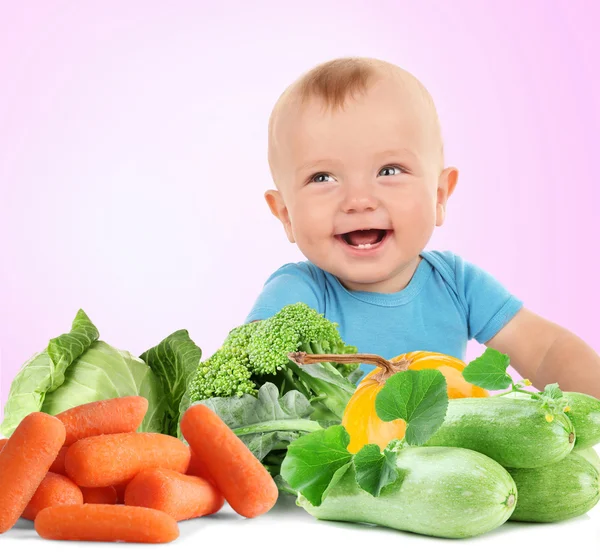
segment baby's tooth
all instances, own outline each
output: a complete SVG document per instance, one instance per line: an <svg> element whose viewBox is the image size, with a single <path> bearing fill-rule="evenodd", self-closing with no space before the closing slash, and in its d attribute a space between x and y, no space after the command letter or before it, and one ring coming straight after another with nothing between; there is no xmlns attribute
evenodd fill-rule
<svg viewBox="0 0 600 557"><path fill-rule="evenodd" d="M359 249L368 249L372 247L372 245L370 244L360 244L356 247Z"/></svg>

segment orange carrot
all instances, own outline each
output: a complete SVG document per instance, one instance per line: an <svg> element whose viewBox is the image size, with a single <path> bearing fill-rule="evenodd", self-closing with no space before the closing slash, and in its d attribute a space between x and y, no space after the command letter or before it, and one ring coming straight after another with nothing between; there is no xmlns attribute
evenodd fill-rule
<svg viewBox="0 0 600 557"><path fill-rule="evenodd" d="M126 488L128 484L128 482L124 482L113 486L115 488L117 496L117 503L119 504L123 504L124 502L124 496Z"/></svg>
<svg viewBox="0 0 600 557"><path fill-rule="evenodd" d="M143 543L166 543L175 540L179 535L179 530L177 522L167 514L157 510L139 507L130 507L118 505L106 505L85 504L79 505L53 507L45 509L39 513L35 521L35 529L42 538L56 540L105 541L119 541Z"/></svg>
<svg viewBox="0 0 600 557"><path fill-rule="evenodd" d="M0 453L0 533L4 533L14 525L23 512L44 478L64 442L66 433L63 423L54 417L40 412L35 412L26 416L18 426Z"/></svg>
<svg viewBox="0 0 600 557"><path fill-rule="evenodd" d="M50 467L50 471L57 474L66 475L65 466L64 464L66 452L69 447L63 446L60 450L56 458Z"/></svg>
<svg viewBox="0 0 600 557"><path fill-rule="evenodd" d="M0 439L0 453L8 441L8 439Z"/></svg>
<svg viewBox="0 0 600 557"><path fill-rule="evenodd" d="M121 433L119 434L103 435L81 439L69 447L65 457L65 467L67 474L78 485L84 487L105 487L129 481L143 469L163 467L183 473L189 465L190 455L189 448L177 438L157 433Z"/></svg>
<svg viewBox="0 0 600 557"><path fill-rule="evenodd" d="M214 485L215 485L214 479L211 477L209 472L202 460L196 456L193 450L190 450L191 457L190 458L190 463L186 472L187 475L192 476L196 476L205 479Z"/></svg>
<svg viewBox="0 0 600 557"><path fill-rule="evenodd" d="M83 503L90 504L107 504L112 505L117 504L117 492L113 486L109 486L105 487L92 488L84 487L80 488L83 495Z"/></svg>
<svg viewBox="0 0 600 557"><path fill-rule="evenodd" d="M125 493L125 504L131 506L138 506L156 509L165 512L178 521L216 513L224 505L224 498L210 482L199 477L185 475L168 469L156 468L143 470L128 484Z"/></svg>
<svg viewBox="0 0 600 557"><path fill-rule="evenodd" d="M206 406L201 404L190 407L184 414L180 422L181 432L198 458L202 460L218 489L236 512L248 518L255 517L270 510L278 499L278 488L269 473L235 433L226 425L216 413Z"/></svg>
<svg viewBox="0 0 600 557"><path fill-rule="evenodd" d="M81 490L70 479L52 472L48 472L40 484L33 497L29 502L22 515L23 519L34 520L39 512L45 508L50 507L64 505L83 504L83 496Z"/></svg>
<svg viewBox="0 0 600 557"><path fill-rule="evenodd" d="M67 432L65 445L69 446L81 439L98 435L135 432L142 422L148 408L148 400L141 396L129 396L98 401L77 406L56 415L63 423Z"/></svg>

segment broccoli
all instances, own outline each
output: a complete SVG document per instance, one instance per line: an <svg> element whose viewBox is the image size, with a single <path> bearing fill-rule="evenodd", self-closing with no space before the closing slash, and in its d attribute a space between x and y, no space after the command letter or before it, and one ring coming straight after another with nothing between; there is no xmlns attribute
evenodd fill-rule
<svg viewBox="0 0 600 557"><path fill-rule="evenodd" d="M196 375L189 384L188 388L190 401L196 401L216 397L240 396L245 393L255 395L256 391L255 385L251 379L252 373L249 363L249 357L247 349L250 338L259 322L255 322L242 325L232 330L219 350L206 360L200 363Z"/></svg>
<svg viewBox="0 0 600 557"><path fill-rule="evenodd" d="M288 353L302 351L313 354L332 354L357 353L356 347L345 344L340 336L337 325L304 303L295 303L284 307L277 313L266 320L245 324L232 330L219 350L199 365L198 372L188 385L188 397L191 403L213 397L228 397L246 394L256 395L258 388L267 381L277 385L281 394L294 389L299 391L312 401L322 401L323 405L339 419L355 387L346 377L357 368L359 364L315 364L300 367L288 359Z"/></svg>
<svg viewBox="0 0 600 557"><path fill-rule="evenodd" d="M248 349L251 367L260 374L271 373L283 370L291 364L288 358L290 352L302 351L312 354L332 354L357 353L356 347L345 344L341 338L336 324L328 320L322 315L304 303L296 303L284 307L276 314L270 318L260 322L254 333L250 337ZM357 364L327 364L337 368L342 375L346 376L357 367Z"/></svg>

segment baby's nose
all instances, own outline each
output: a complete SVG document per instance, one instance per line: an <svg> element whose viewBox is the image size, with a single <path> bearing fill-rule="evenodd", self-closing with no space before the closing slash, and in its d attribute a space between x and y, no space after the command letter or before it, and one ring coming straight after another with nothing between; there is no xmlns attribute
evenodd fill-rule
<svg viewBox="0 0 600 557"><path fill-rule="evenodd" d="M342 205L342 210L347 213L354 213L375 210L378 206L378 202L376 198L364 189L360 191L355 190L347 194Z"/></svg>

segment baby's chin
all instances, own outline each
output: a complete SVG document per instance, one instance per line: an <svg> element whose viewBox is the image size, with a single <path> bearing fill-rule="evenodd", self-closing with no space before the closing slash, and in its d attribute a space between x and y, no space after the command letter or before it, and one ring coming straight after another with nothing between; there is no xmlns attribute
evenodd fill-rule
<svg viewBox="0 0 600 557"><path fill-rule="evenodd" d="M358 291L383 292L395 292L403 287L394 285L398 283L397 277L398 273L389 268L382 268L380 264L371 264L369 265L355 265L354 268L348 268L344 266L340 266L336 268L324 269L338 278L342 285L349 290Z"/></svg>
<svg viewBox="0 0 600 557"><path fill-rule="evenodd" d="M420 258L418 253L413 257L399 253L392 254L388 253L385 257L374 260L365 259L354 261L348 261L343 258L339 258L330 252L328 257L324 257L319 261L311 260L320 268L336 277L346 289L354 291L364 291L386 293L397 292L405 288L415 271Z"/></svg>

